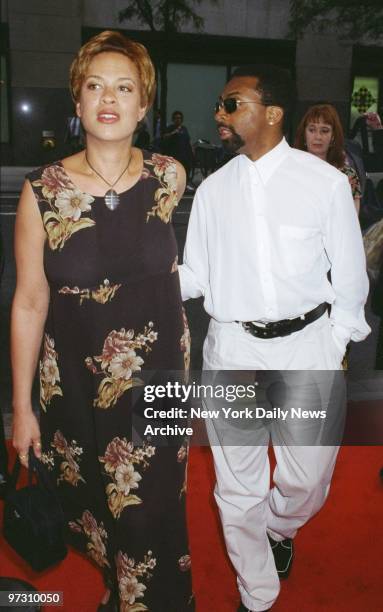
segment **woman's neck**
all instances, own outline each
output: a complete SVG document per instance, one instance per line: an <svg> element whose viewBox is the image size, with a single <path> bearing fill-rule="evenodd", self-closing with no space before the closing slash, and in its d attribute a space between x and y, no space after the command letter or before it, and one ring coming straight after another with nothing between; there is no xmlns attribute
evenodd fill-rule
<svg viewBox="0 0 383 612"><path fill-rule="evenodd" d="M131 140L115 143L117 142L111 142L109 143L104 141L101 143L90 138L87 138L86 149L84 153L84 163L87 164L87 160L106 178L113 178L125 166L132 157L132 147Z"/></svg>

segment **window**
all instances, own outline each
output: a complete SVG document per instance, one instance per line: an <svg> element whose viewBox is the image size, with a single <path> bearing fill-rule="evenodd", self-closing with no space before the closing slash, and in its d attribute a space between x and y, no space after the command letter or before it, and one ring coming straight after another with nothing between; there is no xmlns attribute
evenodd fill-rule
<svg viewBox="0 0 383 612"><path fill-rule="evenodd" d="M379 79L376 77L371 77L355 76L354 79L353 91L351 97L350 122L350 127L354 124L356 119L362 114L366 112L378 112L379 94Z"/></svg>

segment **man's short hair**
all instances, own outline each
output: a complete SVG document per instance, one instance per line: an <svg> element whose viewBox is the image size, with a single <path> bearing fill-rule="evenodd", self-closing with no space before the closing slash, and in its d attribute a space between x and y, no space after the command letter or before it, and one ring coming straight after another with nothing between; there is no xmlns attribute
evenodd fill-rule
<svg viewBox="0 0 383 612"><path fill-rule="evenodd" d="M182 121L183 121L184 117L182 112L178 110L174 110L176 111L173 111L172 116L172 120L174 120L175 116L178 115L180 116Z"/></svg>
<svg viewBox="0 0 383 612"><path fill-rule="evenodd" d="M282 108L284 112L284 125L286 125L295 107L296 97L296 86L288 70L277 66L262 64L253 64L240 66L234 70L230 78L245 76L256 77L258 81L256 89L261 95L261 99L262 103L268 106L278 106Z"/></svg>

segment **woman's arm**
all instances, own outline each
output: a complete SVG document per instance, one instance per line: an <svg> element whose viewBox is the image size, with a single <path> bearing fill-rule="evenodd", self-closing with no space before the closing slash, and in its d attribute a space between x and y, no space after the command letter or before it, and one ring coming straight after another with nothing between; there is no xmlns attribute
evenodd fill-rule
<svg viewBox="0 0 383 612"><path fill-rule="evenodd" d="M168 139L173 136L179 133L180 132L180 128L175 128L170 131L165 131L161 134L164 139ZM167 128L165 129L169 129L171 128Z"/></svg>
<svg viewBox="0 0 383 612"><path fill-rule="evenodd" d="M12 307L11 320L11 354L13 381L13 408L14 412L13 429L13 445L21 457L21 463L26 466L29 447L32 445L36 456L41 456L40 432L38 423L32 411L31 392L38 359L49 302L49 288L43 266L43 257L45 234L39 210L30 183L26 182L22 192L17 211L15 230L15 251L17 274L17 285Z"/></svg>

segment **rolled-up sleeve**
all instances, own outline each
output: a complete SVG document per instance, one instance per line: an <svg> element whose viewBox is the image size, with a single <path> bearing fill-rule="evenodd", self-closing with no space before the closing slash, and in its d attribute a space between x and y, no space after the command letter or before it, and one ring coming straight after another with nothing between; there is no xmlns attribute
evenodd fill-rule
<svg viewBox="0 0 383 612"><path fill-rule="evenodd" d="M209 268L207 242L206 219L206 215L201 189L198 189L195 195L189 220L188 228L183 257L183 264L179 266L179 270L182 296L183 301L205 295L205 290L209 282Z"/></svg>
<svg viewBox="0 0 383 612"><path fill-rule="evenodd" d="M332 305L331 312L331 320L333 327L333 337L341 347L345 347L349 340L362 341L371 331L366 321L364 309L368 294L369 286L362 236L349 185L346 177L342 177L335 183L329 210L324 238L326 251L331 264L331 280L333 289L335 293L335 300Z"/></svg>

